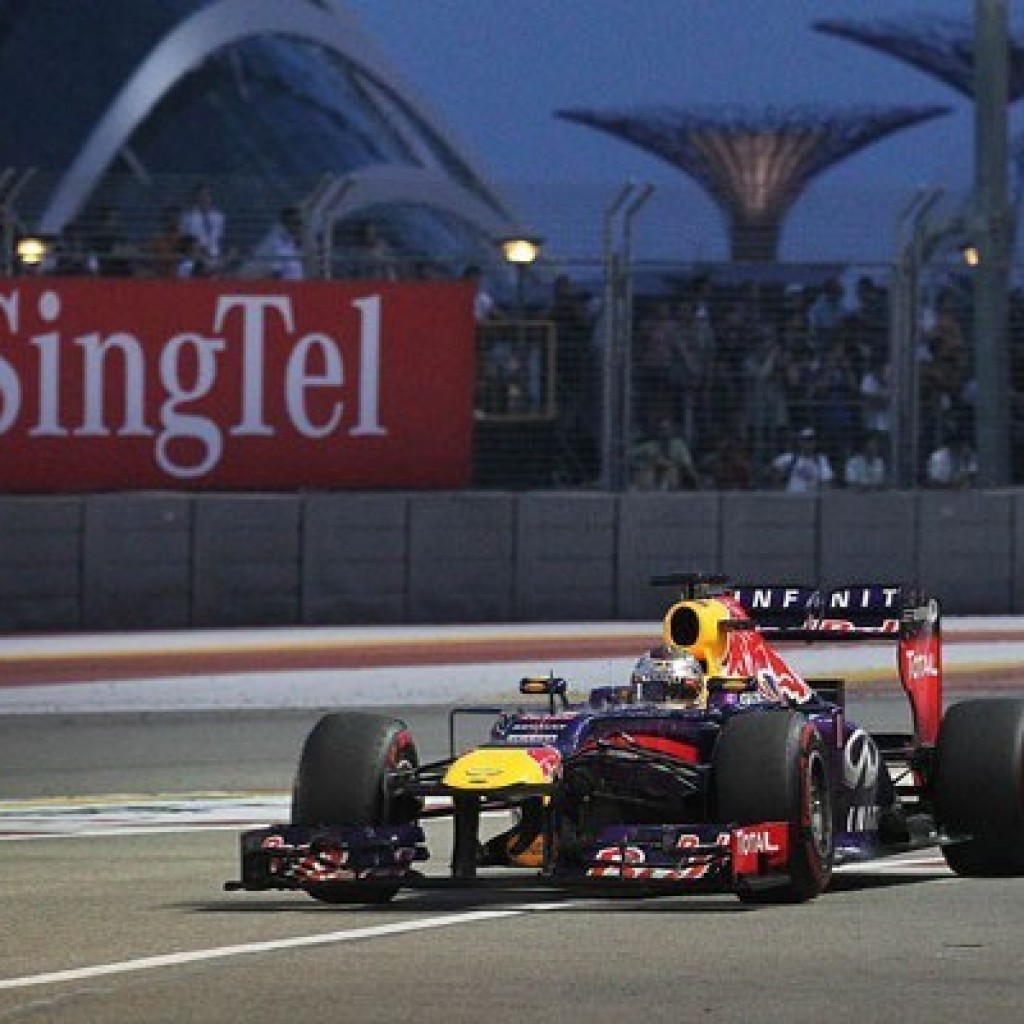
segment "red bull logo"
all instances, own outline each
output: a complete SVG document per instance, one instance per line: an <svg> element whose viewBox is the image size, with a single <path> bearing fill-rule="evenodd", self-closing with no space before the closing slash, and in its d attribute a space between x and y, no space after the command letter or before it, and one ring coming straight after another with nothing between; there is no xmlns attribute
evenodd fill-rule
<svg viewBox="0 0 1024 1024"><path fill-rule="evenodd" d="M788 698L798 703L806 702L813 697L813 690L765 641L758 632L744 630L729 632L727 647L723 661L726 674L738 676L749 676L757 679L760 691L770 699ZM747 618L742 605L732 599L724 599L729 601L731 612L738 618Z"/></svg>
<svg viewBox="0 0 1024 1024"><path fill-rule="evenodd" d="M558 776L561 766L561 756L557 749L546 746L530 748L527 753L540 767L546 781L551 781Z"/></svg>

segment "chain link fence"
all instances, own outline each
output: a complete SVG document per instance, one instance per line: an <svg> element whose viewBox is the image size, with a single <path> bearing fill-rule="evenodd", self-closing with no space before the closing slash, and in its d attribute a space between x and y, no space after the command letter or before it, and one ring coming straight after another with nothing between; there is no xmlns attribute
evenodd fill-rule
<svg viewBox="0 0 1024 1024"><path fill-rule="evenodd" d="M707 242L716 228L694 216L693 194L628 192L592 192L586 223L561 223L577 242L572 258L547 258L527 269L503 265L496 247L483 268L492 311L478 324L474 486L506 489L571 488L655 490L877 488L972 485L975 477L975 413L987 396L977 394L971 273L946 252L923 261L909 276L897 260L896 232L875 246L892 257L841 256L866 249L853 232L860 200L834 203L830 249L816 261L753 265L731 264ZM48 260L31 272L128 276L179 275L194 265L177 224L198 182L185 177L143 182L113 178L78 219L49 242ZM328 253L309 222L293 238L298 276L402 280L460 276L479 256L454 229L440 250L425 248L426 230L409 211L374 207L339 225ZM271 243L285 210L301 209L317 183L297 180L275 188L234 178L213 181L214 198L228 214L223 262L211 272L230 277L289 277ZM0 179L6 271L23 272L13 253L18 238L29 233L53 180L12 171ZM1024 483L1024 289L1010 291L1009 336L1011 482ZM678 234L647 237L652 227L688 224L682 260L650 260L647 252L679 242ZM631 217L647 199L636 240L617 234L608 213L618 205ZM894 225L903 196L889 196L886 222ZM533 189L534 203L553 197Z"/></svg>
<svg viewBox="0 0 1024 1024"><path fill-rule="evenodd" d="M974 486L977 470L975 432L976 393L971 273L946 261L925 266L913 281L914 295L892 265L783 264L770 266L642 264L621 268L618 283L595 278L588 267L560 267L545 299L538 288L528 319L483 323L478 331L481 389L514 366L518 378L501 402L481 397L478 406L476 483L513 489L557 487L651 490L779 489L793 491ZM1011 292L1009 333L1012 482L1024 482L1024 290ZM530 337L534 352L509 362L507 347L494 339ZM628 294L628 310L608 296Z"/></svg>

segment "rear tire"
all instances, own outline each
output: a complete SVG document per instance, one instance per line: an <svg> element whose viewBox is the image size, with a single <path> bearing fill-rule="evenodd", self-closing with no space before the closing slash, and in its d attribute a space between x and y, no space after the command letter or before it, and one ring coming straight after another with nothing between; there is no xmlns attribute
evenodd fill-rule
<svg viewBox="0 0 1024 1024"><path fill-rule="evenodd" d="M942 852L949 867L958 875L978 877L1006 877L1024 874L1024 701L1015 697L966 701L950 706L943 719L938 740L938 762L936 784L937 819L950 835L967 834L970 840L943 845Z"/></svg>
<svg viewBox="0 0 1024 1024"><path fill-rule="evenodd" d="M830 882L834 853L834 831L830 769L825 744L817 730L804 716L790 711L754 711L731 718L719 738L712 762L713 786L717 821L745 825L768 821L783 821L789 823L789 882L784 886L740 892L741 901L755 903L797 903L816 898Z"/></svg>
<svg viewBox="0 0 1024 1024"><path fill-rule="evenodd" d="M388 774L398 771L413 772L419 763L416 748L404 722L387 716L344 711L323 716L308 735L302 751L293 790L291 820L294 825L312 826L401 824L415 820L420 806L414 799L392 795L388 785ZM385 903L393 898L400 886L338 882L312 884L305 889L314 899L330 903Z"/></svg>

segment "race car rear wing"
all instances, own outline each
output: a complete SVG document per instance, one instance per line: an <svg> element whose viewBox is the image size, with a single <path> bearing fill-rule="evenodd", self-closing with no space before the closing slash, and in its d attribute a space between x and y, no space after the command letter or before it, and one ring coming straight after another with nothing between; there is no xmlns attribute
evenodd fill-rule
<svg viewBox="0 0 1024 1024"><path fill-rule="evenodd" d="M898 634L904 610L919 605L922 599L916 590L900 585L876 584L862 584L829 589L801 586L743 586L732 589L731 594L762 632L782 638L816 640L824 633L831 642L835 633L853 634L857 638Z"/></svg>
<svg viewBox="0 0 1024 1024"><path fill-rule="evenodd" d="M905 611L922 606L926 601L917 589L898 584L869 583L828 589L804 585L732 586L724 575L697 573L673 573L654 577L651 582L657 586L676 586L680 588L682 601L721 597L734 599L741 607L746 617L728 624L733 628L749 628L748 618L760 632L774 638L813 641L822 638L834 643L836 633L851 633L855 639L876 636L897 636Z"/></svg>

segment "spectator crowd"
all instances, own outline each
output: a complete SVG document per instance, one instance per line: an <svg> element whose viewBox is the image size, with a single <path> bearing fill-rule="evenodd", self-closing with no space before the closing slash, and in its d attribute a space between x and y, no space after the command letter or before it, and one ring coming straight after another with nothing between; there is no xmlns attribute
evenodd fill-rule
<svg viewBox="0 0 1024 1024"><path fill-rule="evenodd" d="M153 217L154 225L137 218L129 228L116 205L100 204L87 209L50 242L44 264L33 271L52 275L148 278L188 278L231 277L297 280L324 274L322 259L312 275L308 263L314 256L312 238L307 236L300 205L284 205L260 235L258 225L266 221L258 215L245 218L245 225L236 227L218 202L213 185L202 180L191 187L183 201L166 203ZM372 219L363 217L344 222L335 241L331 272L335 277L391 280L411 276L428 276L422 259L403 265L398 249L390 240L386 231Z"/></svg>
<svg viewBox="0 0 1024 1024"><path fill-rule="evenodd" d="M731 490L764 488L806 493L836 488L870 492L905 482L907 453L894 450L895 440L912 447L909 472L916 486L956 489L973 485L977 472L974 439L975 378L968 328L971 320L970 287L954 279L928 297L912 355L916 390L912 440L894 437L889 293L882 274L802 280L794 269L778 268L781 282L722 284L709 273L674 281L654 295L635 290L630 351L628 427L623 456L629 486L639 490ZM481 348L479 410L507 414L541 407L541 392L550 385L556 444L570 467L559 479L583 486L601 477L604 377L600 302L563 273L552 276L548 297L513 310L495 298L480 265L442 270L430 263L405 259L385 228L370 218L356 218L342 225L332 257L334 276L388 280L461 276L475 285L477 321L483 326L524 318L550 324L553 358L502 341ZM232 276L297 281L324 271L310 265L310 246L299 206L284 206L261 238L242 252L231 244L232 227L209 183L199 182L181 205L165 205L153 230L141 239L129 237L115 206L101 206L67 227L43 272L111 277L189 278ZM1024 293L1011 293L1011 398L1013 480L1024 480Z"/></svg>
<svg viewBox="0 0 1024 1024"><path fill-rule="evenodd" d="M897 485L893 403L889 296L885 283L864 272L849 287L836 275L815 284L743 285L715 288L709 276L699 276L672 296L653 298L638 307L632 357L632 414L634 430L630 464L635 489L667 488L663 477L653 482L647 466L652 437L670 435L681 443L679 486L721 490L771 488L803 493L838 488L868 492ZM912 485L939 488L972 487L977 473L974 438L975 379L967 329L971 319L970 286L953 280L936 291L925 306L912 355L916 385L916 435L909 441ZM1024 296L1017 290L1011 300L1012 398L1017 432L1024 423ZM680 467L696 466L696 480ZM1020 480L1024 466L1015 466L1015 477Z"/></svg>

